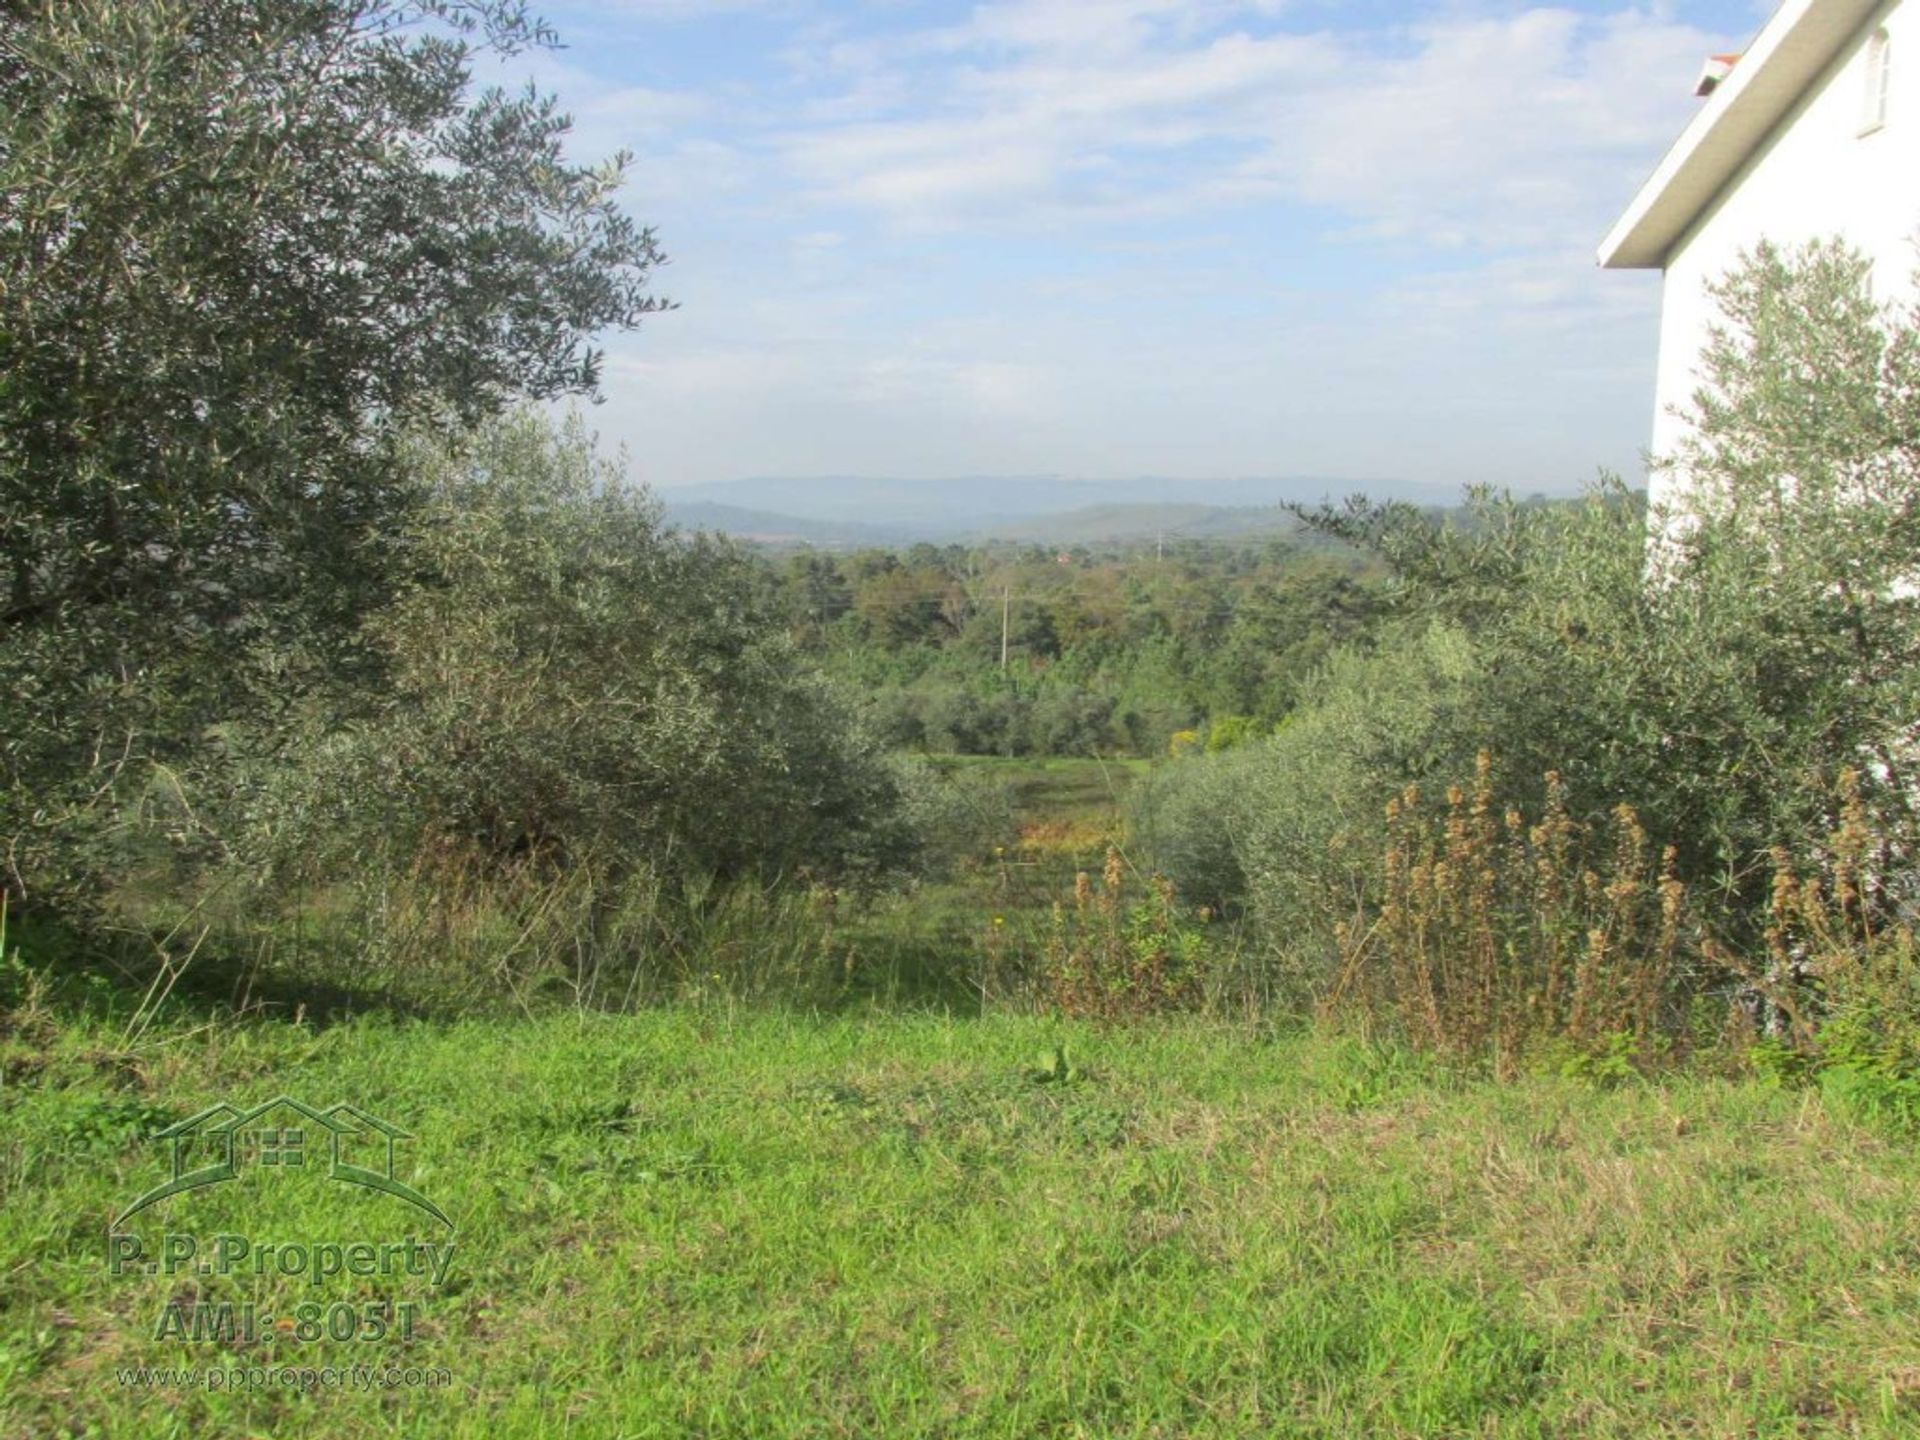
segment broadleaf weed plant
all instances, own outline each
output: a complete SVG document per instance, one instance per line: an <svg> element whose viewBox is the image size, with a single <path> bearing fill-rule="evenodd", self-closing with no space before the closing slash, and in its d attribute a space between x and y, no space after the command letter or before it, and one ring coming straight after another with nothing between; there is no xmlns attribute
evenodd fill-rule
<svg viewBox="0 0 1920 1440"><path fill-rule="evenodd" d="M1109 847L1098 882L1086 871L1077 872L1070 901L1055 903L1043 946L1044 992L1062 1014L1118 1021L1196 1007L1202 999L1204 938L1197 923L1183 915L1170 881L1152 876L1136 894L1129 888L1124 860L1117 847Z"/></svg>

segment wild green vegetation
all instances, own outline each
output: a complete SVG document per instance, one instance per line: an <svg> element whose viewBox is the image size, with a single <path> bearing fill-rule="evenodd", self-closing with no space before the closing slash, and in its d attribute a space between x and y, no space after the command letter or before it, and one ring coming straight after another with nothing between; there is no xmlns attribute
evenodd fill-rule
<svg viewBox="0 0 1920 1440"><path fill-rule="evenodd" d="M1296 966L1303 994L1326 997L1346 974L1375 977L1416 889L1437 906L1421 944L1484 953L1507 977L1536 963L1541 945L1572 944L1598 929L1592 965L1628 964L1664 923L1673 972L1645 1020L1618 1017L1647 1053L1693 1046L1703 1007L1741 991L1764 1029L1792 1029L1806 1046L1832 1009L1820 977L1908 940L1916 794L1909 775L1920 621L1909 578L1920 570L1909 518L1920 470L1913 407L1920 352L1914 316L1883 313L1865 297L1863 262L1834 245L1790 257L1765 249L1718 291L1728 323L1708 356L1693 439L1673 463L1685 511L1647 517L1635 495L1606 482L1577 506L1525 509L1480 495L1471 527L1437 523L1404 507L1356 505L1314 517L1319 528L1375 551L1391 569L1394 612L1371 650L1338 656L1278 735L1224 755L1182 762L1157 778L1141 820L1153 854L1183 890L1245 913L1259 936ZM1574 1018L1539 982L1440 999L1440 1004L1531 1007L1525 1029L1564 1037ZM1905 1031L1890 1053L1912 1056L1911 979L1875 1003L1876 1025ZM1387 815L1422 803L1454 812L1413 854ZM1789 913L1798 894L1818 895L1821 920L1804 926ZM1483 1060L1500 1062L1496 1016L1482 1015ZM1529 864L1539 885L1507 884L1503 869ZM1672 919L1649 924L1640 902L1671 906Z"/></svg>
<svg viewBox="0 0 1920 1440"><path fill-rule="evenodd" d="M1160 757L1172 747L1222 748L1271 729L1292 711L1313 672L1338 645L1364 641L1381 609L1380 566L1352 547L1303 534L1249 545L1175 540L1143 549L937 546L769 557L764 582L770 608L828 673L865 695L878 732L896 746L956 754Z"/></svg>
<svg viewBox="0 0 1920 1440"><path fill-rule="evenodd" d="M621 165L577 167L550 102L470 89L481 58L551 39L507 0L41 0L0 9L0 862L0 1427L37 1434L1902 1434L1920 1424L1920 1355L1912 1347L1920 1058L1911 720L1920 696L1920 322L1876 308L1846 251L1762 252L1729 280L1671 516L1612 481L1567 505L1476 494L1454 515L1356 501L1271 544L1119 551L937 548L773 557L668 527L619 462L535 404L596 389L595 335L654 312L655 238L614 204ZM217 1104L294 1093L380 1112L409 1133L410 1176L450 1212L462 1259L413 1334L345 1352L448 1370L450 1392L225 1393L118 1381L124 1366L313 1360L299 1335L155 1338L167 1302L289 1300L291 1281L110 1272L103 1247L120 1209L163 1169L156 1133ZM163 1200L179 1225L324 1228L342 1202L293 1168ZM360 1274L333 1298L378 1306L398 1292Z"/></svg>
<svg viewBox="0 0 1920 1440"><path fill-rule="evenodd" d="M1542 1076L1519 1088L1453 1079L1407 1052L1307 1034L1266 1035L1197 1021L1123 1029L1016 1016L863 1015L830 1020L716 1006L428 1026L369 1017L328 1029L266 1021L152 1031L130 1056L120 1044L126 1017L94 1002L80 1019L49 996L15 1014L58 1038L33 1052L40 1070L0 1114L7 1189L0 1234L9 1273L0 1390L8 1434L217 1435L942 1436L1911 1434L1920 1400L1910 1329L1920 1286L1911 1258L1920 1169L1913 1153L1765 1081L1694 1077L1614 1088ZM154 1157L138 1139L156 1121L289 1074L314 1094L404 1094L419 1180L458 1225L453 1280L425 1304L411 1344L184 1345L150 1338L180 1279L107 1273L98 1221L148 1180ZM305 1366L392 1361L450 1372L452 1393L233 1392L116 1382L131 1367L259 1363L269 1356ZM178 1202L201 1228L293 1236L335 1233L341 1206L324 1188L254 1178ZM257 1292L267 1304L297 1303L307 1282L277 1277ZM409 1292L373 1279L354 1298Z"/></svg>

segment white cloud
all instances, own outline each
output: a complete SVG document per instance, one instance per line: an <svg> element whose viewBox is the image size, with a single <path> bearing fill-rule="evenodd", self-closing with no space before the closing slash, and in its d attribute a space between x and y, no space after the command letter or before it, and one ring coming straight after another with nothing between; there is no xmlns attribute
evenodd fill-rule
<svg viewBox="0 0 1920 1440"><path fill-rule="evenodd" d="M782 145L793 174L821 200L861 206L908 230L982 222L1051 224L1063 213L1135 215L1263 200L1306 202L1350 215L1357 235L1431 245L1493 247L1561 242L1620 202L1649 152L1685 118L1686 81L1715 36L1644 10L1598 19L1547 7L1494 18L1459 13L1387 34L1214 32L1221 19L1251 20L1246 8L1133 0L1016 0L977 8L966 25L833 49L823 62L866 94L914 94L913 112L889 118L803 126ZM1120 178L1109 188L1087 183L1102 171Z"/></svg>
<svg viewBox="0 0 1920 1440"><path fill-rule="evenodd" d="M642 473L664 483L755 473L1316 473L1567 484L1603 460L1630 470L1650 413L1655 282L1594 271L1593 245L1687 118L1700 54L1728 43L1656 3L1599 15L1553 6L1443 0L1416 22L1357 28L1340 0L992 0L954 22L910 27L915 8L893 6L878 29L859 11L762 27L751 83L723 66L696 90L616 83L581 70L551 80L580 117L583 154L629 144L638 154L632 209L656 222L678 263L661 287L685 303L609 356L607 424L631 444ZM688 9L633 0L628 12Z"/></svg>
<svg viewBox="0 0 1920 1440"><path fill-rule="evenodd" d="M1636 12L1595 23L1563 10L1532 10L1505 20L1452 21L1418 29L1412 56L1388 59L1353 58L1346 85L1278 101L1273 142L1247 168L1294 196L1353 215L1370 234L1433 245L1493 248L1597 240L1597 228L1631 193L1630 179L1684 117L1684 81L1712 36Z"/></svg>

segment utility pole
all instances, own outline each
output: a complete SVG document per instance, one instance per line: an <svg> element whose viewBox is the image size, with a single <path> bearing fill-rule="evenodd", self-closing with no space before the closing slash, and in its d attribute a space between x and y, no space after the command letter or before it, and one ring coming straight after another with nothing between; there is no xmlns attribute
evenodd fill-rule
<svg viewBox="0 0 1920 1440"><path fill-rule="evenodd" d="M1010 585L1003 585L1002 630L1000 666L1004 676L1008 668L1010 597Z"/></svg>

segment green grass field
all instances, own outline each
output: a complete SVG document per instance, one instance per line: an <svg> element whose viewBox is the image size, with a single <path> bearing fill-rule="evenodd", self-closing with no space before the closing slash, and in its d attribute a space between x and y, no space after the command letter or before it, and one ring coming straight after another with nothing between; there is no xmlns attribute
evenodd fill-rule
<svg viewBox="0 0 1920 1440"><path fill-rule="evenodd" d="M964 1012L1016 997L1019 976L992 958L988 932L998 916L1011 940L1031 950L1054 904L1070 896L1076 870L1100 871L1108 846L1123 839L1125 800L1133 784L1151 769L1149 761L943 756L932 761L944 773L997 786L1005 805L999 828L981 853L965 856L950 874L851 913L845 933L861 980L850 992L857 999L935 1005Z"/></svg>
<svg viewBox="0 0 1920 1440"><path fill-rule="evenodd" d="M618 1015L568 1010L408 1019L349 990L300 1010L301 978L279 975L269 1006L235 1017L227 982L179 985L154 1021L139 988L50 961L44 943L0 966L0 1436L928 1436L1655 1436L1920 1435L1920 1160L1911 1141L1852 1124L1814 1093L1700 1074L1606 1087L1547 1074L1496 1087L1325 1030L1285 1032L1192 1017L1115 1029L1050 1021L982 974L984 925L1036 926L1078 868L1098 868L1136 767L1057 762L966 762L1008 786L1007 832L946 879L847 916L832 942L848 977L819 1006L695 989L683 1003ZM160 1130L221 1102L251 1108L284 1093L323 1111L343 1101L405 1128L393 1173L445 1213L453 1232L399 1197L330 1177L325 1133L305 1121L300 1168L243 1145L233 1179L164 1198L114 1229L115 1216L172 1172ZM266 1269L200 1272L226 1235ZM413 1241L454 1248L437 1283L420 1252L366 1250Z"/></svg>
<svg viewBox="0 0 1920 1440"><path fill-rule="evenodd" d="M1321 1035L1272 1037L1194 1021L1099 1033L1021 1017L803 1016L712 1009L433 1024L366 1018L322 1030L271 1020L151 1033L129 1050L105 1014L60 1019L27 1003L11 1010L0 1121L0 1394L6 1435L937 1436L1714 1436L1920 1433L1920 1161L1909 1146L1843 1124L1805 1095L1701 1078L1612 1089L1546 1078L1504 1088L1448 1080L1403 1057ZM411 1130L399 1170L454 1221L456 1254L442 1286L415 1277L112 1275L107 1230L115 1212L166 1172L151 1130L221 1100L254 1104L284 1090L317 1105L353 1101ZM307 1245L443 1235L401 1200L255 1164L235 1181L161 1202L127 1228ZM411 1342L154 1339L167 1302L227 1300L283 1317L305 1301L417 1304ZM125 1384L128 1367L353 1366L444 1367L446 1389L208 1390L203 1383Z"/></svg>

